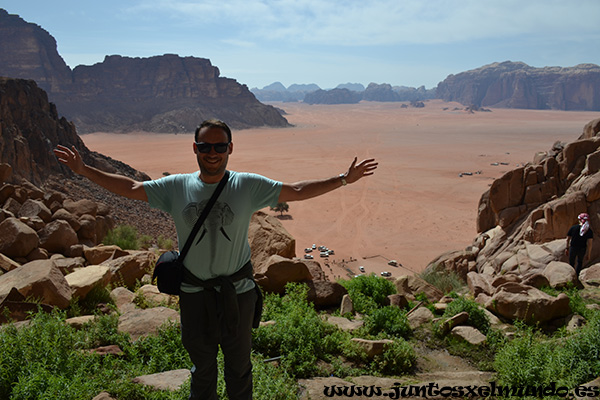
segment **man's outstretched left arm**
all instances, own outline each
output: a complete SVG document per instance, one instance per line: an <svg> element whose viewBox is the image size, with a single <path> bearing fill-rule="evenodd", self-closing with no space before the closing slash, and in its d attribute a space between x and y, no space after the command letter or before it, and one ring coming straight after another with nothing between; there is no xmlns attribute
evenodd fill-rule
<svg viewBox="0 0 600 400"><path fill-rule="evenodd" d="M365 176L372 175L379 164L373 159L366 159L358 163L356 157L345 174L338 175L334 177L317 180L313 180L301 181L293 183L283 183L278 202L284 202L304 200L322 195L338 188L344 185L353 183Z"/></svg>

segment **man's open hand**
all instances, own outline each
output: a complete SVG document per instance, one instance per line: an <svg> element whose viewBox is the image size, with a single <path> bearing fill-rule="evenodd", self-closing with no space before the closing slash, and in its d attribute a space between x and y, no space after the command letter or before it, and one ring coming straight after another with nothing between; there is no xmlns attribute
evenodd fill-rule
<svg viewBox="0 0 600 400"><path fill-rule="evenodd" d="M357 163L357 157L355 157L348 170L345 175L346 183L352 183L358 181L361 177L372 175L374 171L378 166L378 164L374 158L367 159L360 161L362 162Z"/></svg>
<svg viewBox="0 0 600 400"><path fill-rule="evenodd" d="M57 148L53 151L55 155L58 159L58 161L66 165L77 174L81 174L84 168L84 164L82 159L75 146L72 146L71 149L61 145L57 145Z"/></svg>

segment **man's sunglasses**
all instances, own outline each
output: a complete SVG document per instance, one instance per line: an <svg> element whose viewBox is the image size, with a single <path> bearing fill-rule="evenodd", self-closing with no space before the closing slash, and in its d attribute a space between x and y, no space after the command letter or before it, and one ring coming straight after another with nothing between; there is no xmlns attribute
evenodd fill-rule
<svg viewBox="0 0 600 400"><path fill-rule="evenodd" d="M213 149L214 147L215 152L220 153L225 153L228 149L230 142L222 143L211 143L199 142L195 142L197 148L200 153L210 153L212 147Z"/></svg>

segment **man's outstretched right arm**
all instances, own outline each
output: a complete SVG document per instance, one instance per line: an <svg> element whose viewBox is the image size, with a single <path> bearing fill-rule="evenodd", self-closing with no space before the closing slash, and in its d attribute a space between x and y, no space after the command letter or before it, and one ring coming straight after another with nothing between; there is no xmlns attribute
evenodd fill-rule
<svg viewBox="0 0 600 400"><path fill-rule="evenodd" d="M59 161L67 166L76 173L86 177L95 183L114 193L128 198L137 200L148 201L148 198L142 183L125 176L105 172L85 164L77 150L73 145L70 149L64 146L58 145L54 152Z"/></svg>

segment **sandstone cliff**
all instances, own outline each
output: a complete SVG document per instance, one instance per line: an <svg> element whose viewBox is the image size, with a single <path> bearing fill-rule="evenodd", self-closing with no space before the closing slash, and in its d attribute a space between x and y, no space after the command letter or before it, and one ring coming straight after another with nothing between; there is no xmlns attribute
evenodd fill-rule
<svg viewBox="0 0 600 400"><path fill-rule="evenodd" d="M508 108L571 110L589 111L600 110L600 66L592 64L581 64L571 68L554 67L534 68L523 63L506 61L501 63L495 63L476 69L449 76L437 86L437 97L447 101L457 101L466 105Z"/></svg>
<svg viewBox="0 0 600 400"><path fill-rule="evenodd" d="M124 131L141 130L159 132L192 132L203 119L215 117L225 121L235 128L246 128L260 126L289 126L288 122L275 108L260 103L248 89L233 79L221 77L218 69L208 59L167 55L145 58L133 58L117 56L107 56L103 62L90 66L77 66L72 72L57 51L57 44L53 37L39 26L25 21L0 9L0 76L35 80L39 86L47 91L50 99L66 117L74 122L80 132L101 131Z"/></svg>
<svg viewBox="0 0 600 400"><path fill-rule="evenodd" d="M466 280L475 299L497 314L510 319L532 319L538 321L548 321L567 313L568 299L563 295L555 298L549 297L538 290L541 286L563 287L569 285L600 286L600 242L597 238L600 230L600 118L587 124L578 140L570 143L555 143L550 150L537 153L531 163L511 171L493 182L489 190L482 195L478 208L477 229L480 233L466 249L445 253L430 263L428 270L444 269L453 271ZM591 254L579 276L566 261L566 235L569 227L577 223L577 215L586 211L590 216L590 224L595 234Z"/></svg>
<svg viewBox="0 0 600 400"><path fill-rule="evenodd" d="M69 169L60 165L51 151L58 144L77 147L87 164L112 172L118 172L142 180L150 179L147 175L139 172L124 164L92 151L87 148L78 136L74 125L63 118L59 117L56 106L48 101L47 94L31 80L0 78L0 154L0 162L9 164L14 168L14 179L23 178L40 185L51 175L59 174L72 175Z"/></svg>

